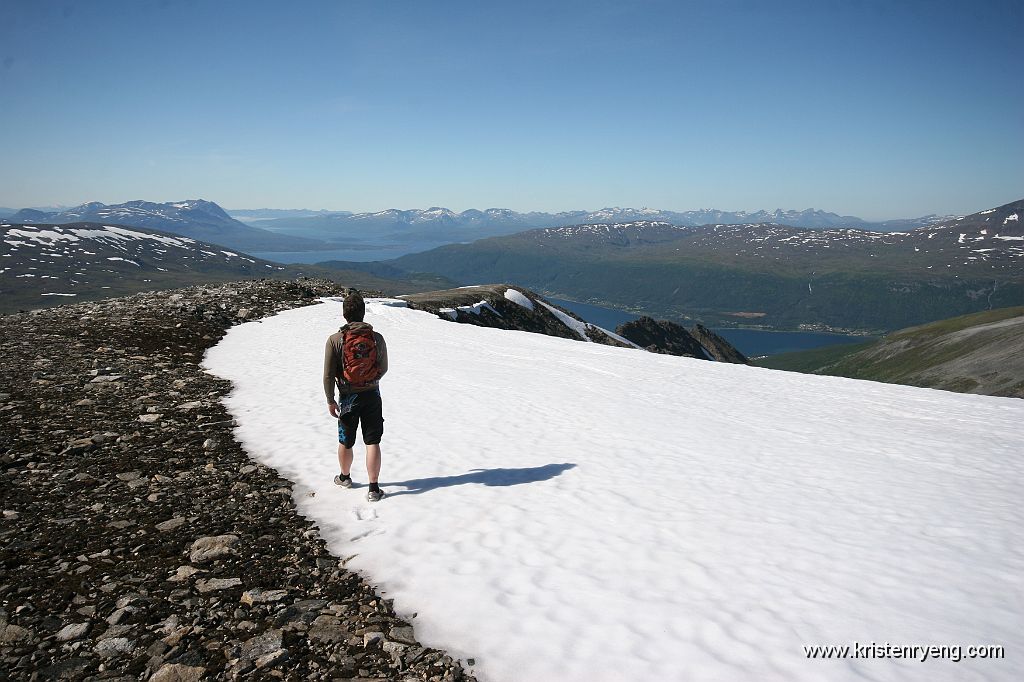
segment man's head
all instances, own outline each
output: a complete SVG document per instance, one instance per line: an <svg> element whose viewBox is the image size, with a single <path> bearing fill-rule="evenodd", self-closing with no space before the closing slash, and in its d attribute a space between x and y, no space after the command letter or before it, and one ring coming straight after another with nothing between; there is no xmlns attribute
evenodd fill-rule
<svg viewBox="0 0 1024 682"><path fill-rule="evenodd" d="M345 296L343 303L343 314L345 319L348 323L364 321L365 311L365 301L357 290L351 290L351 293Z"/></svg>

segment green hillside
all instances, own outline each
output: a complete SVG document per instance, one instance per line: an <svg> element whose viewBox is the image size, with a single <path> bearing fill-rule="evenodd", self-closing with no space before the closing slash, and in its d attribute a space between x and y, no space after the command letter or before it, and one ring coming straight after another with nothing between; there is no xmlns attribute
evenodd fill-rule
<svg viewBox="0 0 1024 682"><path fill-rule="evenodd" d="M847 345L780 355L759 360L757 364L768 368L945 389L962 392L1015 397L1024 397L1024 306L991 310L957 317L894 332L875 342Z"/></svg>

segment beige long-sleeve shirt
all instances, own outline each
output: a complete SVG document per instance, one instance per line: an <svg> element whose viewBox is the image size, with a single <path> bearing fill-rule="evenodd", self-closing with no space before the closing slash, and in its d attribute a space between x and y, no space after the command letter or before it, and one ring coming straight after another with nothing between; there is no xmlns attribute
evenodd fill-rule
<svg viewBox="0 0 1024 682"><path fill-rule="evenodd" d="M378 380L367 386L354 389L343 383L343 359L342 348L344 331L349 329L364 328L372 328L370 324L357 322L346 325L327 339L325 350L323 378L323 385L325 394L329 402L335 401L335 390L340 391L342 395L373 390L378 387L379 378L384 376L388 369L388 360L386 343L382 335L375 331L373 333L377 347L377 366L379 371Z"/></svg>

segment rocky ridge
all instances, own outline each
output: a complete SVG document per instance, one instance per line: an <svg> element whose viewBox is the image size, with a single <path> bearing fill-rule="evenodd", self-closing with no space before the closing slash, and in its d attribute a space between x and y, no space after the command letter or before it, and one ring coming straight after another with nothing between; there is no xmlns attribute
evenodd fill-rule
<svg viewBox="0 0 1024 682"><path fill-rule="evenodd" d="M314 302L321 296L341 293L339 286L325 279L292 282L253 281L158 292L0 317L0 475L3 479L3 519L0 525L0 677L7 679L112 679L191 680L238 677L312 679L473 680L457 660L417 643L412 625L396 615L389 600L328 552L316 526L296 513L291 485L273 470L250 460L232 436L232 420L219 400L231 386L201 370L202 355L231 325Z"/></svg>
<svg viewBox="0 0 1024 682"><path fill-rule="evenodd" d="M399 296L412 308L436 314L441 318L461 323L510 330L524 331L577 340L582 340L614 346L629 347L629 342L585 321L577 315L545 300L531 290L506 284L488 284Z"/></svg>
<svg viewBox="0 0 1024 682"><path fill-rule="evenodd" d="M618 335L651 352L740 364L750 364L748 359L724 338L703 326L698 324L691 330L671 321L654 319L648 316L643 316L635 320L621 324L615 330Z"/></svg>

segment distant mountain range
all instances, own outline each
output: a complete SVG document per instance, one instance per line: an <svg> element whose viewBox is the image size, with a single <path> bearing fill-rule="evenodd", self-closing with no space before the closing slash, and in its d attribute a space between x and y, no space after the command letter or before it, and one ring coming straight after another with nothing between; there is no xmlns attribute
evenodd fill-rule
<svg viewBox="0 0 1024 682"><path fill-rule="evenodd" d="M233 209L230 213L211 201L197 199L178 202L158 203L138 200L114 205L92 202L65 209L0 209L0 215L15 223L55 224L94 222L161 230L248 252L308 252L334 248L392 245L404 246L404 251L427 250L436 246L516 233L535 228L583 224L609 224L643 220L680 225L774 223L817 229L844 227L887 231L908 229L940 222L946 218L935 216L875 223L819 210L736 212L709 209L681 212L650 209L606 208L598 211L538 212L521 213L506 209L467 210L457 213L443 207L407 210L392 209L370 213L357 213L300 209Z"/></svg>
<svg viewBox="0 0 1024 682"><path fill-rule="evenodd" d="M771 328L802 328L880 332L990 308L1024 304L1024 200L898 234L847 229L804 229L765 223L734 225L720 223L691 227L650 220L611 224L596 223L535 230L463 244L455 244L377 264L345 264L387 277L406 272L432 272L466 284L504 281L554 296L627 309L670 318L691 318L713 325L760 325Z"/></svg>
<svg viewBox="0 0 1024 682"><path fill-rule="evenodd" d="M232 211L235 218L257 222L261 228L286 234L322 240L372 243L393 242L458 242L510 234L530 229L580 224L623 223L643 220L683 226L695 226L713 223L728 224L775 223L814 229L845 227L864 230L887 231L905 230L941 222L952 217L931 215L918 218L874 222L814 209L746 212L709 209L681 212L642 208L606 208L596 211L572 211L556 213L533 212L521 213L509 209L493 208L483 210L471 209L457 213L441 206L425 209L391 209L370 213L318 212L314 215L297 215L275 218L265 209Z"/></svg>
<svg viewBox="0 0 1024 682"><path fill-rule="evenodd" d="M89 222L144 228L172 233L244 251L300 251L317 250L325 246L322 242L297 236L287 236L253 227L232 218L216 203L198 199L171 203L157 203L139 200L113 205L93 202L56 212L33 209L21 209L6 219L13 223L40 224L62 224Z"/></svg>

